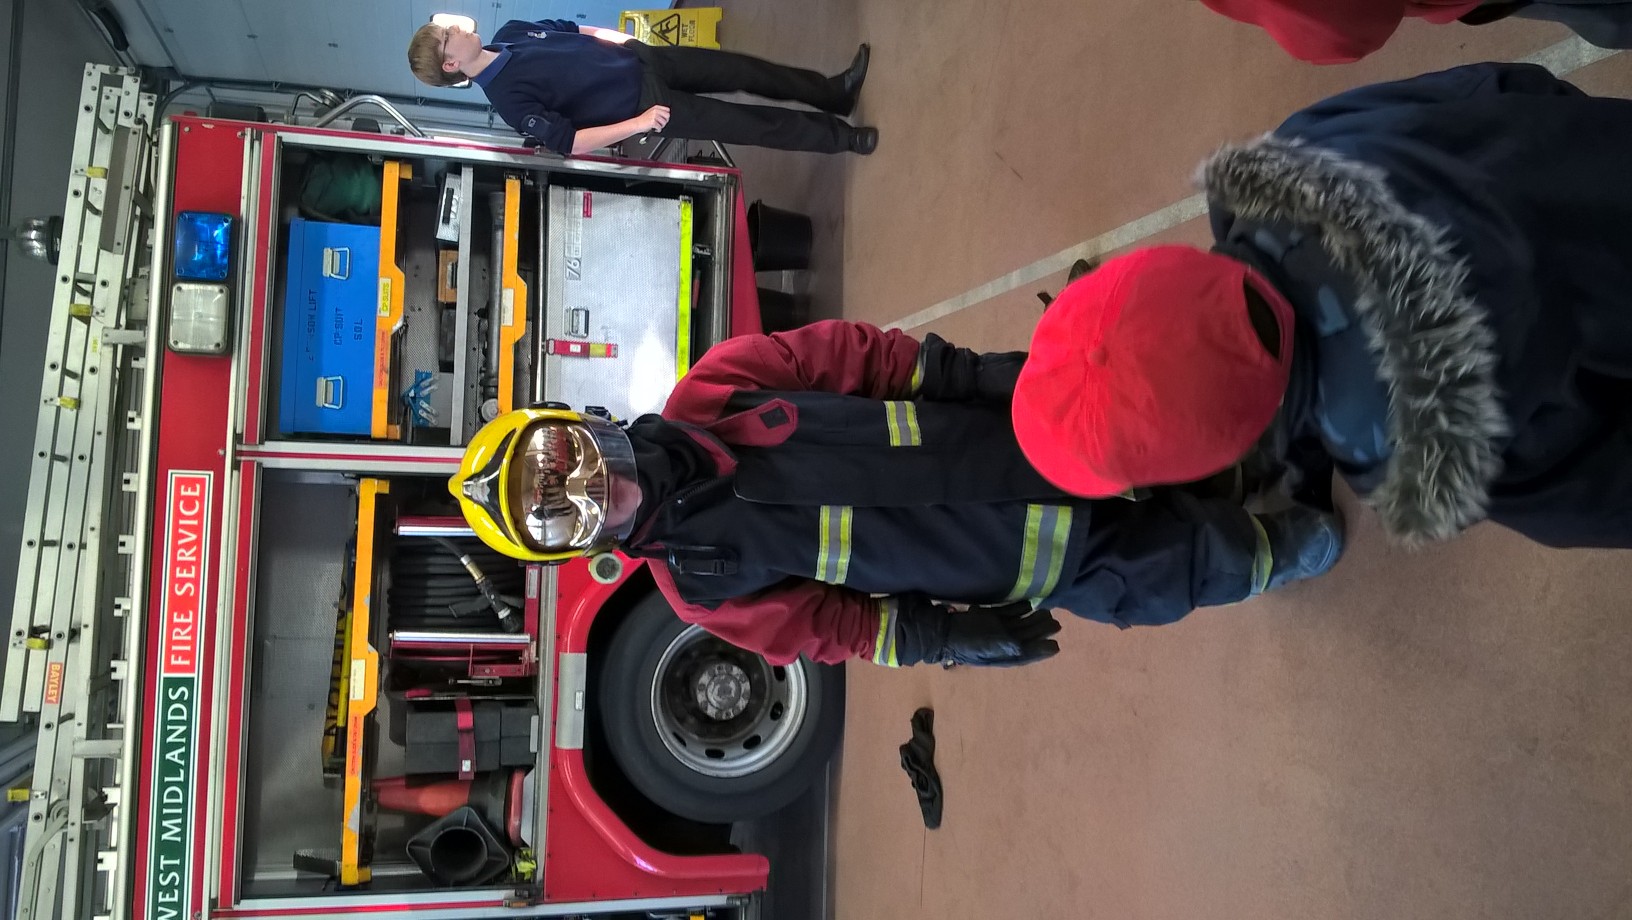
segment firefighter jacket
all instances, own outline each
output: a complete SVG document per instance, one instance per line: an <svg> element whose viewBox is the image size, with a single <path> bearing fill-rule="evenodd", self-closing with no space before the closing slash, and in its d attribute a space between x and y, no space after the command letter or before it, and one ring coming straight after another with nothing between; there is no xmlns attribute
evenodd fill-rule
<svg viewBox="0 0 1632 920"><path fill-rule="evenodd" d="M651 509L631 542L631 552L664 561L653 568L657 583L681 617L781 664L802 655L828 663L859 657L894 666L894 619L907 606L932 602L981 603L1024 598L1122 626L1172 622L1199 605L1234 602L1249 594L1255 530L1239 507L1164 494L1150 501L1084 500L1052 488L1025 460L1014 438L1008 403L1023 354L980 355L930 336L925 342L863 324L829 321L786 333L729 339L706 354L676 388L662 415L685 428L712 459L716 474L687 482Z"/></svg>

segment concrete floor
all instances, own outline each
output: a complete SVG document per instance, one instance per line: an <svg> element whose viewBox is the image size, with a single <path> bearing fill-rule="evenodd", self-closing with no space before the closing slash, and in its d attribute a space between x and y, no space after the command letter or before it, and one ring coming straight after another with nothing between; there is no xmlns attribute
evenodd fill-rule
<svg viewBox="0 0 1632 920"><path fill-rule="evenodd" d="M1123 632L1075 619L1065 625L1063 654L1041 666L1013 671L850 669L851 704L836 830L837 912L842 920L987 917L1134 918L1632 918L1632 556L1608 552L1549 552L1487 525L1451 545L1412 555L1387 549L1370 514L1353 512L1350 551L1332 575L1238 607L1200 613L1171 628ZM736 151L752 197L814 215L819 231L809 283L818 314L889 323L1061 252L1190 195L1193 166L1217 144L1266 130L1297 107L1349 86L1485 59L1519 59L1568 38L1564 30L1526 22L1483 27L1408 25L1385 52L1353 67L1317 68L1291 61L1263 35L1182 0L1041 0L1008 8L962 0L925 4L817 0L775 4L723 0L726 47L827 70L843 67L860 39L873 43L873 65L859 117L882 128L880 151L870 159ZM1040 310L1034 286L1025 286L914 330L985 349L1023 348ZM934 706L946 800L944 827L926 833L896 751L919 705ZM1632 95L1632 53L1586 67L1571 78L1593 92ZM1193 220L1160 238L1201 240L1205 229Z"/></svg>

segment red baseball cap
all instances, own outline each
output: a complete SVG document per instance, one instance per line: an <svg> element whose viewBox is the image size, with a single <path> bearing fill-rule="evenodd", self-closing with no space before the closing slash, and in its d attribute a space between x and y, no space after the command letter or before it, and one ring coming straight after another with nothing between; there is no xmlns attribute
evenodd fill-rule
<svg viewBox="0 0 1632 920"><path fill-rule="evenodd" d="M1064 289L1044 314L1033 335L1030 354L1019 375L1012 405L1017 441L1034 467L1059 488L1084 497L1110 497L1134 487L1193 482L1227 468L1242 458L1272 422L1284 396L1290 372L1294 324L1291 306L1263 277L1238 260L1188 246L1168 245L1139 250L1111 260ZM1252 323L1246 294L1248 286L1268 304L1278 325L1279 347L1272 355Z"/></svg>

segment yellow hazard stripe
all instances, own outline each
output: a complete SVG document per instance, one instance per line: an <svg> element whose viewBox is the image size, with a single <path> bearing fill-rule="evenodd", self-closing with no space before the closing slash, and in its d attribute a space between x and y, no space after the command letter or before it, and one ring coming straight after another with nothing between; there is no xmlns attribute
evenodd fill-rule
<svg viewBox="0 0 1632 920"><path fill-rule="evenodd" d="M693 276L692 251L690 245L681 245L679 256L679 288L677 300L676 328L676 377L683 377L689 370L692 350L691 335L691 322L693 289ZM683 196L679 201L680 207L680 240L692 240L693 201Z"/></svg>
<svg viewBox="0 0 1632 920"><path fill-rule="evenodd" d="M1024 598L1039 599L1048 597L1054 590L1062 573L1070 534L1073 508L1067 506L1031 504L1027 506L1027 517L1023 535L1022 553L1016 582L1008 596L1009 601Z"/></svg>

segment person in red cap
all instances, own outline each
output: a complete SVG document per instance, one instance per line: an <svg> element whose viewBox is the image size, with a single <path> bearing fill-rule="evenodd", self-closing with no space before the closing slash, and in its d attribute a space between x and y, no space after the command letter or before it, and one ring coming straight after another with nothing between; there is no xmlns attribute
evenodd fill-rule
<svg viewBox="0 0 1632 920"><path fill-rule="evenodd" d="M1437 24L1457 22L1473 25L1487 24L1510 16L1563 23L1590 43L1603 47L1621 49L1632 47L1632 0L1201 0L1203 5L1231 19L1263 28L1290 55L1314 64L1342 64L1360 60L1383 47L1407 17Z"/></svg>
<svg viewBox="0 0 1632 920"><path fill-rule="evenodd" d="M1254 453L1270 459L1301 502L1330 509L1334 471L1367 499L1391 536L1409 545L1447 538L1487 517L1551 546L1632 547L1632 193L1623 178L1632 155L1632 101L1588 96L1538 66L1485 63L1349 91L1298 113L1269 135L1216 153L1202 168L1215 243L1211 250L1162 245L1119 256L1066 288L1040 321L1012 403L1017 439L1039 473L1074 494L1105 497L1129 488L1198 479Z"/></svg>

